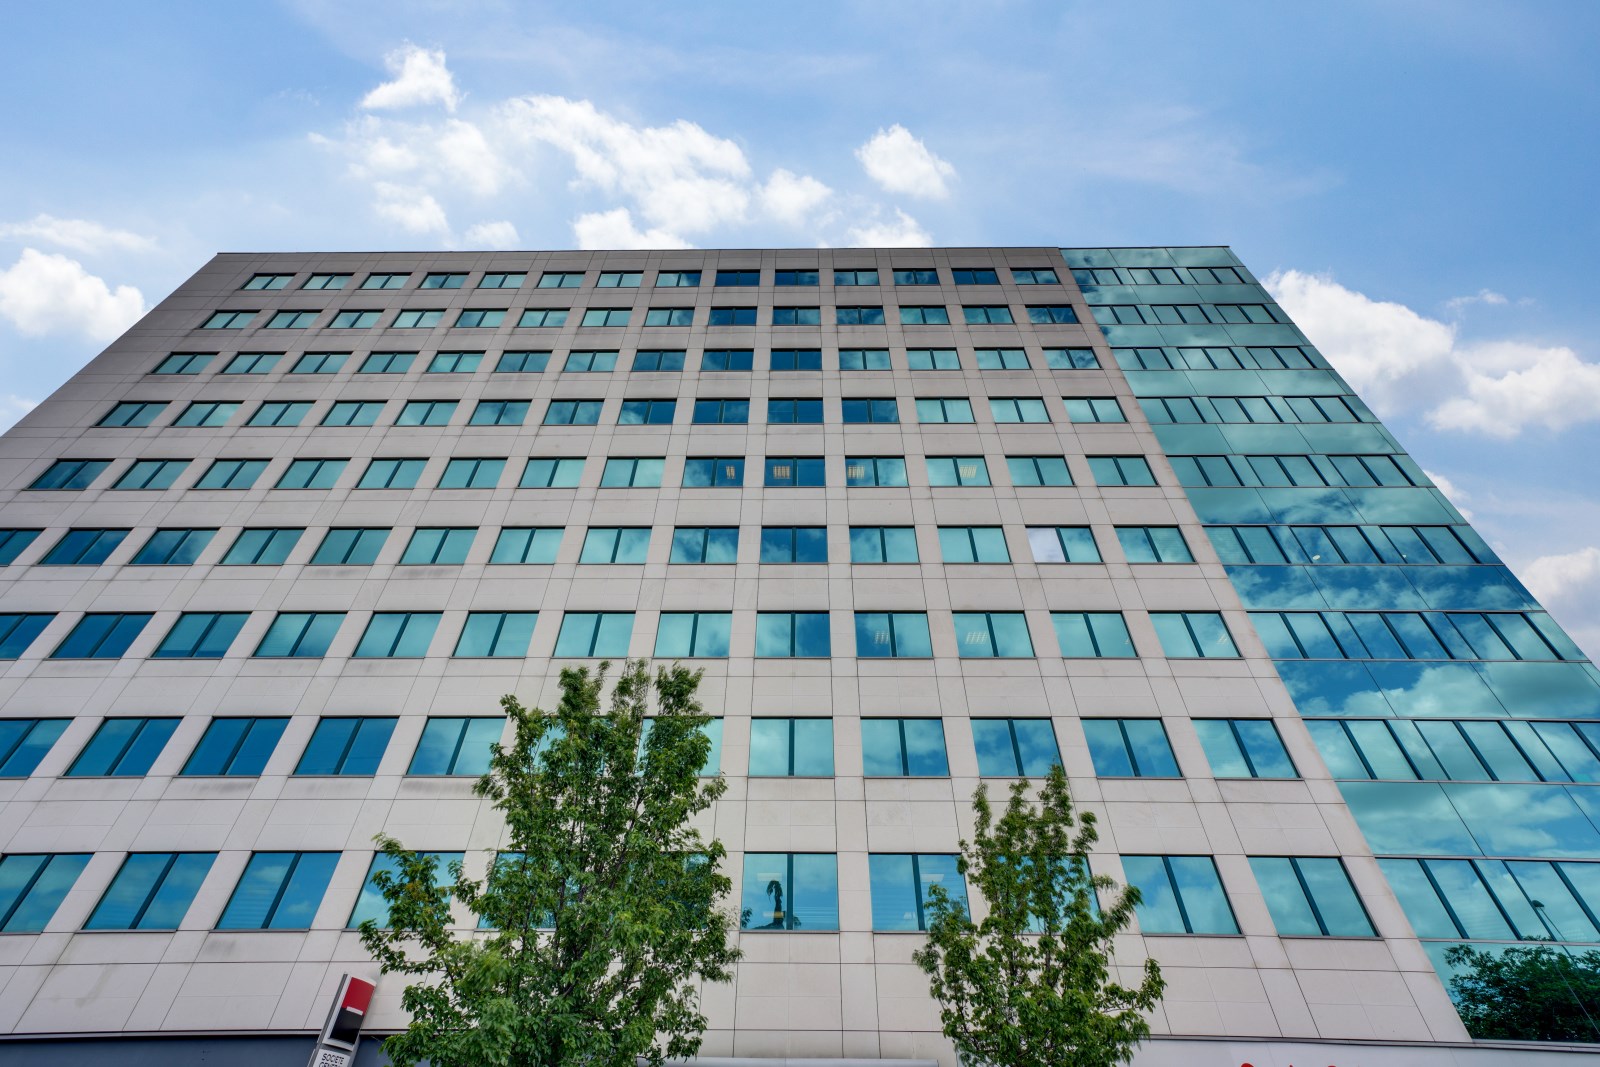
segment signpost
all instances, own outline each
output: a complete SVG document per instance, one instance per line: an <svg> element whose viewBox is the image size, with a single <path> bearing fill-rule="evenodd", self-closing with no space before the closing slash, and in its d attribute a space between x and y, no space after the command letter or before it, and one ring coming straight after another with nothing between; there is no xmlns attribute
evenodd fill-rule
<svg viewBox="0 0 1600 1067"><path fill-rule="evenodd" d="M349 1067L353 1063L363 1024L375 987L374 983L344 974L342 978L334 1002L309 1062L309 1067Z"/></svg>

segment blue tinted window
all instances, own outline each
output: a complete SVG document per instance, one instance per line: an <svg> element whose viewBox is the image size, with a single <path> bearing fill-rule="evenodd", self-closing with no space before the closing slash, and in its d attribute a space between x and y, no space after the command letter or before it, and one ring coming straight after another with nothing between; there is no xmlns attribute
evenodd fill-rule
<svg viewBox="0 0 1600 1067"><path fill-rule="evenodd" d="M701 729L711 743L706 759L699 772L699 776L714 777L720 773L720 759L723 731L723 719L714 718L706 722ZM641 734L639 751L642 759L647 748L655 719L647 716L644 720Z"/></svg>
<svg viewBox="0 0 1600 1067"><path fill-rule="evenodd" d="M366 566L374 563L390 532L388 528L335 528L329 530L310 560L311 565L335 565Z"/></svg>
<svg viewBox="0 0 1600 1067"><path fill-rule="evenodd" d="M157 529L130 561L130 565L145 566L185 566L193 564L218 531L213 529Z"/></svg>
<svg viewBox="0 0 1600 1067"><path fill-rule="evenodd" d="M894 397L886 398L846 398L841 400L842 421L847 424L860 423L878 423L891 424L899 422L897 402Z"/></svg>
<svg viewBox="0 0 1600 1067"><path fill-rule="evenodd" d="M740 924L747 930L778 930L833 931L839 928L838 882L836 856L832 854L787 854L747 853L744 858L744 873L741 910L750 916Z"/></svg>
<svg viewBox="0 0 1600 1067"><path fill-rule="evenodd" d="M1141 456L1087 456L1091 472L1096 483L1102 486L1153 486L1157 483L1146 459Z"/></svg>
<svg viewBox="0 0 1600 1067"><path fill-rule="evenodd" d="M357 658L424 658L441 617L441 612L378 612L373 614L353 654Z"/></svg>
<svg viewBox="0 0 1600 1067"><path fill-rule="evenodd" d="M215 853L135 853L130 854L84 926L85 930L176 930L181 922L215 858Z"/></svg>
<svg viewBox="0 0 1600 1067"><path fill-rule="evenodd" d="M892 369L888 349L840 349L839 354L840 371L887 371Z"/></svg>
<svg viewBox="0 0 1600 1067"><path fill-rule="evenodd" d="M345 617L344 612L305 613L301 612L279 612L253 654L257 657L276 658L319 658L323 656Z"/></svg>
<svg viewBox="0 0 1600 1067"><path fill-rule="evenodd" d="M826 527L762 527L760 562L779 564L804 563L827 563Z"/></svg>
<svg viewBox="0 0 1600 1067"><path fill-rule="evenodd" d="M1295 778L1297 774L1272 721L1267 719L1196 719L1194 723L1214 776L1220 778Z"/></svg>
<svg viewBox="0 0 1600 1067"><path fill-rule="evenodd" d="M1041 777L1047 775L1051 768L1062 763L1051 720L1045 719L974 718L971 722L980 775L987 777Z"/></svg>
<svg viewBox="0 0 1600 1067"><path fill-rule="evenodd" d="M171 487L177 477L188 465L189 460L139 460L134 462L112 486L112 490L163 490ZM213 471L220 468L232 472L227 480L240 477L244 484L219 486L225 488L246 488L266 465L266 461L234 461L220 460L213 464ZM203 484L197 484L196 488L208 488L213 487Z"/></svg>
<svg viewBox="0 0 1600 1067"><path fill-rule="evenodd" d="M926 458L929 486L989 486L990 482L985 459L980 456L964 456L948 457L930 456Z"/></svg>
<svg viewBox="0 0 1600 1067"><path fill-rule="evenodd" d="M261 718L228 717L213 719L180 773L186 776L257 776L261 774L288 722L287 718Z"/></svg>
<svg viewBox="0 0 1600 1067"><path fill-rule="evenodd" d="M897 456L850 456L845 460L846 486L857 487L902 487L908 484L904 458Z"/></svg>
<svg viewBox="0 0 1600 1067"><path fill-rule="evenodd" d="M1019 612L992 612L988 613L955 613L953 618L958 646L958 654L963 658L1032 658L1034 653L1024 613Z"/></svg>
<svg viewBox="0 0 1600 1067"><path fill-rule="evenodd" d="M994 526L969 527L965 526L942 526L938 528L942 556L945 563L1010 563L1010 556L1002 527Z"/></svg>
<svg viewBox="0 0 1600 1067"><path fill-rule="evenodd" d="M249 489L268 465L268 460L245 460L219 459L214 462L194 485L194 489L239 490ZM130 488L156 488L161 486L150 484ZM120 482L115 488L129 488ZM281 478L278 488L285 487Z"/></svg>
<svg viewBox="0 0 1600 1067"><path fill-rule="evenodd" d="M659 487L664 473L664 459L652 457L613 457L606 460L600 483L601 488Z"/></svg>
<svg viewBox="0 0 1600 1067"><path fill-rule="evenodd" d="M587 531L579 559L579 564L618 564L643 565L646 561L652 529L648 527L592 527Z"/></svg>
<svg viewBox="0 0 1600 1067"><path fill-rule="evenodd" d="M61 735L69 720L65 719L0 719L0 777L25 777L31 774Z"/></svg>
<svg viewBox="0 0 1600 1067"><path fill-rule="evenodd" d="M133 428L149 426L154 420L167 406L167 402L125 401L115 405L96 425L102 427Z"/></svg>
<svg viewBox="0 0 1600 1067"><path fill-rule="evenodd" d="M355 487L361 489L414 489L427 460L417 458L391 459L376 458L371 461Z"/></svg>
<svg viewBox="0 0 1600 1067"><path fill-rule="evenodd" d="M0 614L0 660L17 659L38 636L55 616L43 613L25 613L21 614Z"/></svg>
<svg viewBox="0 0 1600 1067"><path fill-rule="evenodd" d="M870 718L861 720L863 766L865 776L902 777L943 777L949 774L942 720L936 718L920 719L884 719Z"/></svg>
<svg viewBox="0 0 1600 1067"><path fill-rule="evenodd" d="M817 349L772 349L769 366L775 371L820 371L822 362L821 351ZM788 309L794 311L802 311L815 313L817 309ZM810 324L815 324L815 317L813 313Z"/></svg>
<svg viewBox="0 0 1600 1067"><path fill-rule="evenodd" d="M0 529L0 566L10 565L43 531L39 529L11 529Z"/></svg>
<svg viewBox="0 0 1600 1067"><path fill-rule="evenodd" d="M150 613L91 613L83 616L51 654L51 659L85 659L121 657L152 617Z"/></svg>
<svg viewBox="0 0 1600 1067"><path fill-rule="evenodd" d="M635 372L680 372L684 370L686 354L684 350L639 350L635 354L631 369Z"/></svg>
<svg viewBox="0 0 1600 1067"><path fill-rule="evenodd" d="M173 353L162 360L152 373L166 375L183 375L200 373L215 357L215 353Z"/></svg>
<svg viewBox="0 0 1600 1067"><path fill-rule="evenodd" d="M751 732L749 774L753 777L783 776L831 777L834 772L832 720L823 718L756 718L751 720Z"/></svg>
<svg viewBox="0 0 1600 1067"><path fill-rule="evenodd" d="M881 563L918 563L919 559L914 527L894 527L854 526L850 529L851 562L860 564Z"/></svg>
<svg viewBox="0 0 1600 1067"><path fill-rule="evenodd" d="M1065 458L1061 456L1006 456L1007 465L1010 478L1014 486L1071 486L1073 482Z"/></svg>
<svg viewBox="0 0 1600 1067"><path fill-rule="evenodd" d="M789 613L785 612L762 612L757 615L755 655L759 658L825 658L831 654L831 647L828 612Z"/></svg>
<svg viewBox="0 0 1600 1067"><path fill-rule="evenodd" d="M542 373L547 367L551 352L522 350L524 351L509 351L502 353L495 367L495 373Z"/></svg>
<svg viewBox="0 0 1600 1067"><path fill-rule="evenodd" d="M1138 656L1121 612L1054 612L1052 616L1052 623L1057 636L1061 654L1065 658L1130 658Z"/></svg>
<svg viewBox="0 0 1600 1067"><path fill-rule="evenodd" d="M434 717L428 720L407 773L411 775L452 775L481 776L489 770L492 745L500 740L505 722L504 718Z"/></svg>
<svg viewBox="0 0 1600 1067"><path fill-rule="evenodd" d="M103 563L128 534L128 529L72 529L62 536L39 561L39 565L97 565Z"/></svg>
<svg viewBox="0 0 1600 1067"><path fill-rule="evenodd" d="M1150 616L1162 645L1164 654L1170 658L1237 658L1239 653L1220 614L1213 612L1152 612Z"/></svg>
<svg viewBox="0 0 1600 1067"><path fill-rule="evenodd" d="M1027 533L1034 561L1046 563L1097 563L1102 561L1095 541L1089 527L1028 527Z"/></svg>
<svg viewBox="0 0 1600 1067"><path fill-rule="evenodd" d="M58 460L35 479L27 488L35 490L51 490L74 491L85 489L102 472L110 465L110 460Z"/></svg>
<svg viewBox="0 0 1600 1067"><path fill-rule="evenodd" d="M959 356L956 349L907 349L908 368L912 370L960 370Z"/></svg>
<svg viewBox="0 0 1600 1067"><path fill-rule="evenodd" d="M354 929L370 919L385 928L389 920L388 903L376 885L375 876L383 872L396 877L400 874L398 865L390 856L380 853L374 856L369 872L347 925ZM421 852L421 856L433 862L434 887L441 888L452 885L454 881L452 866L459 864L463 857L462 853L439 853Z"/></svg>
<svg viewBox="0 0 1600 1067"><path fill-rule="evenodd" d="M338 862L340 853L260 852L253 854L217 924L217 929L309 929Z"/></svg>
<svg viewBox="0 0 1600 1067"><path fill-rule="evenodd" d="M68 777L139 776L146 774L180 721L175 718L106 718L66 772Z"/></svg>
<svg viewBox="0 0 1600 1067"><path fill-rule="evenodd" d="M712 487L737 487L742 485L744 460L737 457L689 457L685 462L682 485L687 488Z"/></svg>
<svg viewBox="0 0 1600 1067"><path fill-rule="evenodd" d="M490 564L554 564L563 532L561 527L530 528L508 527L501 530L489 560Z"/></svg>
<svg viewBox="0 0 1600 1067"><path fill-rule="evenodd" d="M856 612L854 616L856 635L856 656L863 658L905 657L916 658L931 658L932 652L926 613L906 613Z"/></svg>
<svg viewBox="0 0 1600 1067"><path fill-rule="evenodd" d="M1127 561L1131 563L1186 563L1194 561L1178 528L1169 526L1117 526L1116 532Z"/></svg>
<svg viewBox="0 0 1600 1067"><path fill-rule="evenodd" d="M468 614L454 653L458 657L497 657L520 658L526 657L538 612L472 612Z"/></svg>
<svg viewBox="0 0 1600 1067"><path fill-rule="evenodd" d="M547 408L544 420L544 425L598 425L603 405L603 399L586 399L584 400L552 400Z"/></svg>
<svg viewBox="0 0 1600 1067"><path fill-rule="evenodd" d="M1279 934L1283 936L1334 936L1369 937L1375 935L1372 926L1340 860L1335 857L1252 857L1249 861Z"/></svg>
<svg viewBox="0 0 1600 1067"><path fill-rule="evenodd" d="M1142 933L1237 934L1238 929L1212 859L1208 856L1123 856L1123 865L1128 884L1140 888L1143 902L1135 907Z"/></svg>
<svg viewBox="0 0 1600 1067"><path fill-rule="evenodd" d="M469 527L463 528L424 527L415 529L399 561L401 565L463 565L477 532L476 528Z"/></svg>
<svg viewBox="0 0 1600 1067"><path fill-rule="evenodd" d="M624 400L619 414L618 425L669 425L673 422L676 404L675 400L663 399L654 400L641 399L637 400ZM699 407L697 402L695 414L699 415Z"/></svg>
<svg viewBox="0 0 1600 1067"><path fill-rule="evenodd" d="M555 657L568 658L618 658L627 656L634 619L633 612L615 612L593 613L567 612L564 616L554 652Z"/></svg>
<svg viewBox="0 0 1600 1067"><path fill-rule="evenodd" d="M870 854L869 859L870 889L872 912L872 928L876 931L925 931L927 927L927 910L933 901L929 890L937 884L964 910L966 906L965 882L958 870L956 856L941 854Z"/></svg>
<svg viewBox="0 0 1600 1067"><path fill-rule="evenodd" d="M12 854L0 858L0 933L35 933L44 929L88 862L90 854Z"/></svg>
<svg viewBox="0 0 1600 1067"><path fill-rule="evenodd" d="M241 531L220 562L224 565L278 565L284 562L304 531L300 528L248 528Z"/></svg>
<svg viewBox="0 0 1600 1067"><path fill-rule="evenodd" d="M1181 777L1162 723L1156 719L1083 719L1082 724L1097 776L1105 777Z"/></svg>
<svg viewBox="0 0 1600 1067"><path fill-rule="evenodd" d="M710 309L708 325L713 326L723 326L756 325L756 307L736 307L714 307Z"/></svg>
<svg viewBox="0 0 1600 1067"><path fill-rule="evenodd" d="M692 421L697 424L744 424L748 422L749 404L748 399L701 399L694 402Z"/></svg>
<svg viewBox="0 0 1600 1067"><path fill-rule="evenodd" d="M708 350L703 353L701 371L751 371L753 367L753 350L746 349L724 350ZM750 308L750 316L753 323L754 311Z"/></svg>
<svg viewBox="0 0 1600 1067"><path fill-rule="evenodd" d="M397 720L391 717L346 717L342 718L324 718L320 720L295 769L295 775L333 775L370 776L375 775Z"/></svg>
<svg viewBox="0 0 1600 1067"><path fill-rule="evenodd" d="M227 613L200 612L182 614L152 654L152 658L222 658L248 618L247 612Z"/></svg>
<svg viewBox="0 0 1600 1067"><path fill-rule="evenodd" d="M820 487L825 485L825 462L822 456L793 456L769 457L764 460L764 486L769 487Z"/></svg>
<svg viewBox="0 0 1600 1067"><path fill-rule="evenodd" d="M471 489L496 487L503 473L506 462L505 458L459 458L449 460L438 484L439 489Z"/></svg>
<svg viewBox="0 0 1600 1067"><path fill-rule="evenodd" d="M715 277L715 285L721 287L753 287L759 285L760 277L760 270L717 270Z"/></svg>
<svg viewBox="0 0 1600 1067"><path fill-rule="evenodd" d="M571 488L579 485L584 462L583 458L530 458L519 482L519 488Z"/></svg>
<svg viewBox="0 0 1600 1067"><path fill-rule="evenodd" d="M737 527L678 527L674 529L669 562L675 564L730 564L736 561L739 531Z"/></svg>
<svg viewBox="0 0 1600 1067"><path fill-rule="evenodd" d="M723 658L728 656L731 627L731 613L707 612L690 613L664 612L660 615L654 655L659 658L678 657Z"/></svg>

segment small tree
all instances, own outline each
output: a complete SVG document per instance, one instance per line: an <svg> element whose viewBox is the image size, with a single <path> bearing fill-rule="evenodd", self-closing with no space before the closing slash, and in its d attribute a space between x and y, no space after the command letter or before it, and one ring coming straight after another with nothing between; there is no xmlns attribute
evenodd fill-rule
<svg viewBox="0 0 1600 1067"><path fill-rule="evenodd" d="M361 925L361 940L386 972L421 978L405 988L401 1004L412 1015L408 1029L385 1040L384 1049L396 1065L555 1067L634 1067L636 1056L655 1063L696 1054L706 1022L698 1008L697 981L728 981L739 954L727 941L735 920L717 906L732 888L721 867L726 851L716 839L706 843L688 821L723 793L725 781L698 777L710 751L705 715L694 697L701 675L676 665L651 677L644 661L624 665L607 712L600 699L608 665L562 671L560 704L552 716L507 696L501 702L516 731L510 747L493 746L490 769L474 787L505 816L508 842L482 881L466 878L457 862L441 883L433 860L380 835L381 849L399 869L373 878L389 907L389 928L369 919ZM451 897L477 918L477 934L452 929ZM646 711L652 689L658 706L647 730Z"/></svg>
<svg viewBox="0 0 1600 1067"><path fill-rule="evenodd" d="M1144 1015L1156 1005L1165 986L1156 962L1147 958L1140 986L1130 989L1110 980L1111 939L1129 924L1140 895L1136 887L1125 888L1107 908L1096 907L1095 890L1115 890L1111 878L1090 875L1087 852L1098 837L1092 812L1075 817L1065 775L1060 765L1053 768L1039 793L1037 810L1027 801L1028 783L1014 783L1006 810L996 823L984 786L973 795L976 822L973 842L962 841L958 869L987 902L988 914L980 924L939 884L931 887L927 944L913 958L931 978L931 995L940 1002L943 1028L964 1063L1004 1067L1106 1067L1127 1061L1150 1030Z"/></svg>
<svg viewBox="0 0 1600 1067"><path fill-rule="evenodd" d="M1446 962L1455 970L1449 981L1450 992L1466 1028L1472 1037L1483 1039L1600 1042L1600 952L1592 949L1573 956L1547 945L1508 948L1498 951L1478 950L1469 945L1455 945L1445 951Z"/></svg>

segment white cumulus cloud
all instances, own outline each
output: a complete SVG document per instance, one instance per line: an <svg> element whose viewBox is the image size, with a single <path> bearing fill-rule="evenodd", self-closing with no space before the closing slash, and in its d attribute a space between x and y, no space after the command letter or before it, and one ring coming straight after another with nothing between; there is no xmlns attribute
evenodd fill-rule
<svg viewBox="0 0 1600 1067"><path fill-rule="evenodd" d="M454 111L460 99L442 50L427 50L408 43L402 48L387 54L384 60L386 66L394 77L371 90L360 102L365 109L400 109L435 103L443 104L447 110Z"/></svg>
<svg viewBox="0 0 1600 1067"><path fill-rule="evenodd" d="M924 143L903 126L896 124L886 129L881 129L867 142L857 149L856 155L869 176L887 191L934 199L945 198L949 192L947 180L955 177L955 168L929 150Z"/></svg>
<svg viewBox="0 0 1600 1067"><path fill-rule="evenodd" d="M1528 588L1563 624L1574 639L1592 656L1600 655L1600 547L1589 546L1570 553L1539 557L1519 570L1519 575Z"/></svg>
<svg viewBox="0 0 1600 1067"><path fill-rule="evenodd" d="M155 239L129 231L113 228L90 220L58 218L47 214L39 214L32 219L22 222L0 224L0 238L48 243L91 255L109 251L144 251L155 248Z"/></svg>
<svg viewBox="0 0 1600 1067"><path fill-rule="evenodd" d="M1470 498L1469 494L1443 475L1424 469L1423 473L1434 485L1438 490L1444 494L1468 522L1473 519L1473 514L1465 505Z"/></svg>
<svg viewBox="0 0 1600 1067"><path fill-rule="evenodd" d="M505 220L481 222L470 227L465 232L465 241L471 247L499 250L516 248L520 242L518 231L512 222Z"/></svg>
<svg viewBox="0 0 1600 1067"><path fill-rule="evenodd" d="M638 127L607 114L588 101L551 96L531 96L508 101L500 111L504 132L524 143L543 143L570 155L580 182L629 198L646 225L676 233L693 233L744 219L752 196L748 184L751 169L741 148L733 141L713 136L697 124L683 120L659 127Z"/></svg>
<svg viewBox="0 0 1600 1067"><path fill-rule="evenodd" d="M672 249L693 247L680 237L660 227L641 231L634 223L630 212L625 207L608 211L583 214L573 222L578 248L588 250L621 249Z"/></svg>
<svg viewBox="0 0 1600 1067"><path fill-rule="evenodd" d="M1479 433L1504 440L1518 436L1528 426L1555 430L1600 419L1600 364L1583 360L1570 348L1515 340L1463 341L1454 325L1427 317L1402 304L1376 300L1343 286L1327 276L1289 270L1265 277L1264 285L1361 396L1383 416L1418 410L1435 429Z"/></svg>
<svg viewBox="0 0 1600 1067"><path fill-rule="evenodd" d="M1502 306L1509 303L1508 298L1504 295L1484 287L1476 294L1455 297L1446 302L1446 307L1453 311L1458 312L1467 307L1474 304L1482 304L1492 306Z"/></svg>
<svg viewBox="0 0 1600 1067"><path fill-rule="evenodd" d="M370 91L339 134L311 133L310 142L345 159L349 176L370 188L375 212L409 232L435 235L444 246L505 242L502 233L474 227L459 235L449 228L448 218L468 213L516 219L506 194L540 185L544 197L559 196L549 177L562 161L570 162L574 236L580 247L690 248L705 233L755 226L801 228L818 244L833 244L850 219L861 220L851 238L859 243L926 245L932 240L908 215L883 223L884 205L861 201L847 214L838 206L836 192L816 177L777 167L761 180L740 144L684 118L652 126L607 113L590 100L535 94L482 103L454 114L461 99L442 53L409 45L386 58L394 78ZM857 154L891 177L878 179L919 195L943 195L954 170L899 126L883 131ZM383 114L384 109L442 102L453 114Z"/></svg>
<svg viewBox="0 0 1600 1067"><path fill-rule="evenodd" d="M421 189L379 181L374 187L378 198L374 210L382 217L395 223L405 230L416 233L448 232L448 221L443 208L433 196Z"/></svg>
<svg viewBox="0 0 1600 1067"><path fill-rule="evenodd" d="M145 313L145 302L138 288L122 285L112 289L104 280L87 272L80 263L66 256L25 248L14 265L0 273L0 315L25 335L37 336L54 333L76 333L94 340L109 340L121 334Z"/></svg>
<svg viewBox="0 0 1600 1067"><path fill-rule="evenodd" d="M778 220L795 226L802 225L814 211L832 196L832 190L822 182L809 176L797 175L785 169L776 169L760 192L760 201L767 213Z"/></svg>
<svg viewBox="0 0 1600 1067"><path fill-rule="evenodd" d="M849 230L848 245L852 247L929 247L932 243L931 236L912 217L897 209L895 219L890 221L877 220Z"/></svg>

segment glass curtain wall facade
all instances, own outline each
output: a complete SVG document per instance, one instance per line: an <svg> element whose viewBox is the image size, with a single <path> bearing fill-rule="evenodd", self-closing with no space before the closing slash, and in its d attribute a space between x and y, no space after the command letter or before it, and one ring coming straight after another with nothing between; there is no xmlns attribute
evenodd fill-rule
<svg viewBox="0 0 1600 1067"><path fill-rule="evenodd" d="M499 697L550 707L561 668L633 655L703 667L714 773L731 786L705 825L726 843L744 956L733 984L705 989L706 1056L955 1064L915 965L933 884L983 910L954 866L974 792L1065 767L1076 799L1101 820L1093 868L1145 894L1117 963L1159 959L1170 986L1137 1063L1340 1062L1457 1065L1468 1037L1439 974L1449 945L1600 944L1600 675L1226 248L1028 248L219 255L0 439L0 1057L14 1063L103 1062L219 1054L238 1064L302 1063L341 974L378 977L351 928L382 913L372 835L382 832L481 875L503 831L471 786L505 729ZM367 1025L378 1034L402 1025L398 984L381 978ZM1562 1060L1561 1052L1482 1045L1475 1067Z"/></svg>

